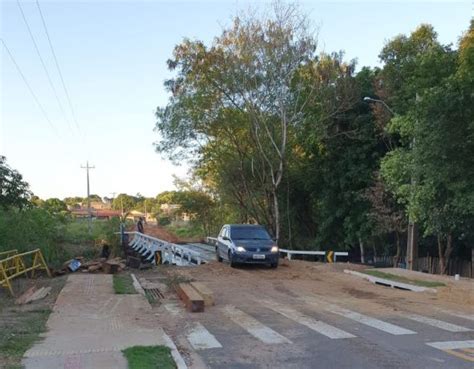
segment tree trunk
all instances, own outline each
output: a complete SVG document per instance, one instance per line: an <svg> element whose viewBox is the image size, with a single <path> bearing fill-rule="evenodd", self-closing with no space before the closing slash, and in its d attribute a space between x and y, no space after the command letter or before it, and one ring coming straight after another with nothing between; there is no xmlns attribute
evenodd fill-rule
<svg viewBox="0 0 474 369"><path fill-rule="evenodd" d="M361 263L364 264L365 264L364 247L363 241L362 241L360 237L359 238L359 242L361 257Z"/></svg>
<svg viewBox="0 0 474 369"><path fill-rule="evenodd" d="M396 240L396 255L394 256L393 265L395 268L396 266L397 268L400 257L401 252L400 241L400 236L398 231L395 232Z"/></svg>
<svg viewBox="0 0 474 369"><path fill-rule="evenodd" d="M445 266L444 264L445 269L442 272L442 274L448 274L448 269L451 255L453 250L452 235L453 234L448 234L446 242L445 257Z"/></svg>
<svg viewBox="0 0 474 369"><path fill-rule="evenodd" d="M273 199L274 205L273 203L274 211L274 227L276 243L278 244L280 236L280 220L279 207L277 193L277 189L278 188L274 187L272 193L273 191Z"/></svg>
<svg viewBox="0 0 474 369"><path fill-rule="evenodd" d="M439 266L440 270L440 274L443 274L443 272L445 269L445 264L444 249L443 240L441 235L439 235L437 236L438 248Z"/></svg>

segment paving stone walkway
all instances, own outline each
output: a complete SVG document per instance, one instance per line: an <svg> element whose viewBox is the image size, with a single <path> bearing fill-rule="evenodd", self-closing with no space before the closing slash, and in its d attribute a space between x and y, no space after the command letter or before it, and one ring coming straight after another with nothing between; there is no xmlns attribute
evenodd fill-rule
<svg viewBox="0 0 474 369"><path fill-rule="evenodd" d="M137 345L167 345L167 338L163 331L156 323L148 303L142 295L116 295L113 290L112 275L95 274L74 274L69 276L65 286L59 295L53 310L47 322L48 331L43 335L43 339L26 352L23 361L26 369L127 369L127 362L120 351L125 348Z"/></svg>

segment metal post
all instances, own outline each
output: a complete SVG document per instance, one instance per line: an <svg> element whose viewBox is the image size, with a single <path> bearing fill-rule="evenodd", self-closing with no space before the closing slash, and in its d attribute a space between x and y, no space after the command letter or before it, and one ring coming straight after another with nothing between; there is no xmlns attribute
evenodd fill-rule
<svg viewBox="0 0 474 369"><path fill-rule="evenodd" d="M416 261L418 257L418 228L416 224L413 220L409 214L409 221L407 235L407 269L412 270L417 269L417 265ZM416 184L416 179L414 173L411 173L411 195L413 200L413 191ZM411 147L412 152L415 149L416 139L415 137L412 138ZM416 105L420 100L419 93L416 93ZM418 122L415 120L415 124Z"/></svg>
<svg viewBox="0 0 474 369"><path fill-rule="evenodd" d="M88 227L89 233L91 233L92 221L92 212L90 204L90 190L89 171L90 169L94 169L96 167L92 166L89 166L88 162L87 160L85 168L84 166L81 166L82 169L86 169L87 183L87 200L88 212L89 222Z"/></svg>
<svg viewBox="0 0 474 369"><path fill-rule="evenodd" d="M416 261L418 257L418 244L417 240L418 236L418 229L417 224L410 219L408 226L407 238L408 236L407 243L407 269L411 270L415 270L417 266Z"/></svg>

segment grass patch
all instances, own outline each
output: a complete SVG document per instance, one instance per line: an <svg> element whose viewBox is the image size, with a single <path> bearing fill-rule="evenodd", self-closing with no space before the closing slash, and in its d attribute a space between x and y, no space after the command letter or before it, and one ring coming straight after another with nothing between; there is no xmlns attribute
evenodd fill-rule
<svg viewBox="0 0 474 369"><path fill-rule="evenodd" d="M181 238L190 239L203 239L206 235L204 231L201 226L191 223L188 224L175 224L167 225L165 228L177 236Z"/></svg>
<svg viewBox="0 0 474 369"><path fill-rule="evenodd" d="M18 316L14 316L0 324L0 361L4 361L7 363L6 368L21 368L21 360L24 354L39 338L39 334L46 331L46 322L51 312L51 309L36 309L38 310L23 311L18 314ZM13 311L11 313L17 313Z"/></svg>
<svg viewBox="0 0 474 369"><path fill-rule="evenodd" d="M129 369L176 369L177 367L171 354L171 350L167 347L163 346L133 346L122 351L127 360Z"/></svg>
<svg viewBox="0 0 474 369"><path fill-rule="evenodd" d="M116 294L136 294L137 292L134 287L133 284L133 280L130 274L116 274L114 275L113 276L113 284L114 290Z"/></svg>
<svg viewBox="0 0 474 369"><path fill-rule="evenodd" d="M418 286L427 287L438 287L445 286L445 284L441 282L435 281L430 281L414 279L410 279L405 277L390 273L383 272L378 270L364 270L363 273L376 277L387 279L400 282Z"/></svg>

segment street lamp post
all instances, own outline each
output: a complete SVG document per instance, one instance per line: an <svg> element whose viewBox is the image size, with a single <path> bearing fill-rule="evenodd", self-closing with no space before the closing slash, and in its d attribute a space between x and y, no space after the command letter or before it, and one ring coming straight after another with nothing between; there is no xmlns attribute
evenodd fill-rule
<svg viewBox="0 0 474 369"><path fill-rule="evenodd" d="M407 232L407 269L412 270L414 269L415 260L417 259L418 255L418 247L417 238L418 230L416 224L409 213L409 222ZM395 112L382 100L369 97L364 97L364 101L368 102L379 103L383 105L393 116L396 116ZM414 179L412 175L411 181L411 185L414 186ZM413 149L415 141L413 138L412 145L412 149ZM417 99L418 101L418 94Z"/></svg>

